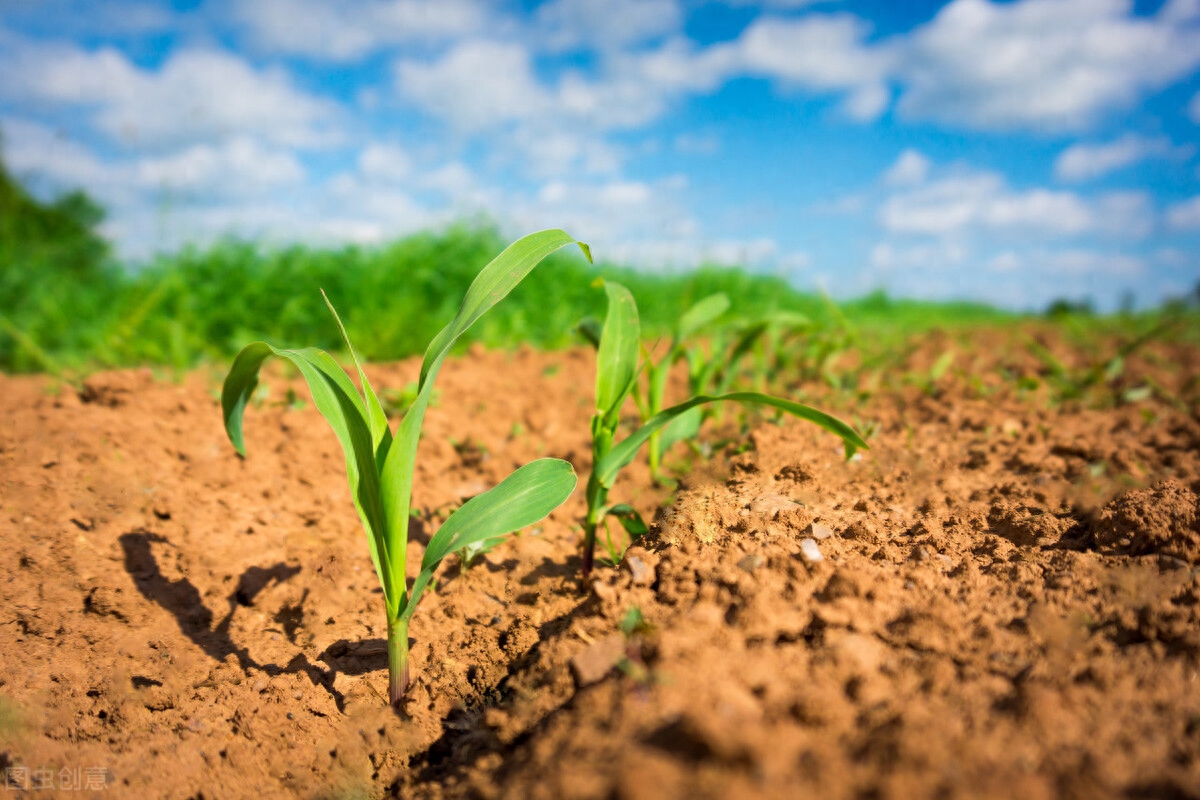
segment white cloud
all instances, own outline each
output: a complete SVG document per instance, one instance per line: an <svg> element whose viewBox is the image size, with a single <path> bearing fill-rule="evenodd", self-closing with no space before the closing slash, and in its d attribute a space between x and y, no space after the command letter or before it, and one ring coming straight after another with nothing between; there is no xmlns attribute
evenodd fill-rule
<svg viewBox="0 0 1200 800"><path fill-rule="evenodd" d="M1200 230L1200 194L1187 200L1173 205L1167 209L1166 220L1169 227L1181 230Z"/></svg>
<svg viewBox="0 0 1200 800"><path fill-rule="evenodd" d="M1081 181L1097 178L1119 169L1153 158L1188 158L1194 149L1186 146L1175 147L1167 137L1147 137L1136 134L1127 134L1111 142L1102 144L1088 144L1080 143L1072 145L1062 152L1056 160L1054 167L1056 178L1068 181Z"/></svg>
<svg viewBox="0 0 1200 800"><path fill-rule="evenodd" d="M195 145L170 156L142 159L133 164L133 173L137 185L214 197L254 194L281 187L298 185L305 180L305 172L293 152L267 149L255 140L247 137L236 137L224 142Z"/></svg>
<svg viewBox="0 0 1200 800"><path fill-rule="evenodd" d="M672 146L675 152L685 155L695 155L708 156L716 154L720 149L721 144L719 136L691 133L683 133L676 136L673 141Z"/></svg>
<svg viewBox="0 0 1200 800"><path fill-rule="evenodd" d="M168 155L104 161L91 150L43 125L25 120L5 118L0 123L4 138L4 157L15 173L24 178L45 182L55 191L83 187L106 202L124 206L168 191L174 200L190 202L198 198L209 201L262 195L276 189L303 184L306 178L305 171L293 153L285 149L273 149L250 137L237 137L208 144L194 145Z"/></svg>
<svg viewBox="0 0 1200 800"><path fill-rule="evenodd" d="M1093 229L1096 235L1111 238L1144 239L1152 233L1158 224L1158 215L1149 195L1142 191L1114 191L1100 194L1091 200L1092 213L1094 222Z"/></svg>
<svg viewBox="0 0 1200 800"><path fill-rule="evenodd" d="M870 265L875 269L881 271L910 270L934 270L962 266L971 254L968 248L959 242L945 241L943 242L902 245L890 242L880 242L872 248L869 258Z"/></svg>
<svg viewBox="0 0 1200 800"><path fill-rule="evenodd" d="M735 44L738 68L748 73L778 80L786 84L818 92L848 92L843 109L854 119L869 120L878 117L890 103L890 91L885 82L893 61L893 52L889 46L870 46L863 43L870 30L864 21L848 14L838 14L789 19L770 17L759 18L745 30Z"/></svg>
<svg viewBox="0 0 1200 800"><path fill-rule="evenodd" d="M755 7L780 10L792 10L827 2L837 2L841 0L718 0L726 5L734 7Z"/></svg>
<svg viewBox="0 0 1200 800"><path fill-rule="evenodd" d="M1011 272L1019 270L1024 266L1025 262L1023 258L1018 254L1012 251L1004 251L988 259L987 266L990 270L997 272Z"/></svg>
<svg viewBox="0 0 1200 800"><path fill-rule="evenodd" d="M883 178L885 183L892 186L909 186L922 183L928 176L931 166L930 160L918 151L910 148L903 151L894 163L884 174Z"/></svg>
<svg viewBox="0 0 1200 800"><path fill-rule="evenodd" d="M811 92L841 94L843 111L852 118L869 121L886 112L895 86L899 87L898 110L905 116L982 129L1085 130L1107 113L1130 106L1146 93L1159 90L1192 73L1200 63L1200 21L1189 0L1168 3L1154 17L1134 15L1131 0L1018 0L1011 2L952 0L929 23L879 41L869 41L870 27L851 14L812 14L796 18L760 16L732 43L713 45L696 55L726 54L721 80L739 74L760 76Z"/></svg>
<svg viewBox="0 0 1200 800"><path fill-rule="evenodd" d="M399 61L394 70L400 92L423 109L445 119L460 130L475 131L498 127L508 122L542 114L551 107L551 96L534 75L531 53L521 44L490 41L469 41L457 45L439 60L429 62L407 59Z"/></svg>
<svg viewBox="0 0 1200 800"><path fill-rule="evenodd" d="M520 43L476 40L459 44L440 57L431 60L403 59L394 66L398 91L418 108L448 123L460 133L471 135L487 132L493 148L518 154L532 177L560 175L577 168L592 174L616 172L623 159L623 151L605 136L613 130L637 129L662 116L674 98L685 92L716 88L725 72L730 53L716 50L700 51L684 40L674 39L648 52L614 55L606 60L601 74L592 78L577 70L566 70L554 85L540 81L534 69L533 53Z"/></svg>
<svg viewBox="0 0 1200 800"><path fill-rule="evenodd" d="M455 161L443 165L421 176L416 184L420 187L444 194L457 201L466 201L472 203L478 203L484 194L473 172L461 162Z"/></svg>
<svg viewBox="0 0 1200 800"><path fill-rule="evenodd" d="M0 119L0 135L4 161L18 178L32 182L49 182L50 188L56 191L78 187L99 188L108 197L129 182L116 168L98 158L88 149L62 132L39 123L24 119L5 117Z"/></svg>
<svg viewBox="0 0 1200 800"><path fill-rule="evenodd" d="M550 0L539 7L535 15L536 41L552 50L568 50L574 48L605 51L622 49L675 32L683 26L683 12L677 0Z"/></svg>
<svg viewBox="0 0 1200 800"><path fill-rule="evenodd" d="M3 5L4 22L13 28L21 28L27 25L37 28L48 19L53 20L53 31L56 36L139 35L181 30L187 26L188 17L162 5L144 0L107 0L103 3L96 3L89 0L40 0L36 3L9 3Z"/></svg>
<svg viewBox="0 0 1200 800"><path fill-rule="evenodd" d="M918 187L897 192L886 199L880 209L879 221L888 232L936 236L960 235L975 231L996 233L1017 232L1055 237L1069 237L1089 233L1138 239L1148 235L1153 227L1153 210L1147 196L1139 192L1106 193L1090 200L1072 192L1037 188L1014 191L998 173L961 170Z"/></svg>
<svg viewBox="0 0 1200 800"><path fill-rule="evenodd" d="M790 270L804 268L811 259L804 253L781 254L778 244L771 238L764 237L755 239L721 239L708 241L688 239L626 241L607 248L602 259L620 264L632 264L660 270L688 269L703 265L741 266L751 268L760 268L778 265Z"/></svg>
<svg viewBox="0 0 1200 800"><path fill-rule="evenodd" d="M1076 275L1107 275L1133 277L1140 275L1146 271L1146 264L1141 258L1118 253L1105 253L1079 249L1042 254L1035 262L1037 268L1048 270L1052 272Z"/></svg>
<svg viewBox="0 0 1200 800"><path fill-rule="evenodd" d="M411 176L413 169L412 160L404 150L393 145L371 143L360 151L358 162L359 171L367 178L382 181L401 181Z"/></svg>
<svg viewBox="0 0 1200 800"><path fill-rule="evenodd" d="M506 197L500 219L517 232L549 226L562 227L589 243L598 260L657 269L684 269L707 263L738 264L753 267L795 268L809 262L804 253L782 251L774 240L766 237L746 238L709 237L682 203L688 182L680 175L653 182L617 179L596 181L554 180L544 183L533 197Z"/></svg>
<svg viewBox="0 0 1200 800"><path fill-rule="evenodd" d="M1191 73L1200 62L1200 30L1179 3L1167 6L1155 17L1133 16L1131 0L1026 0L999 4L984 0L952 0L931 22L915 31L903 45L903 62L898 74L904 87L898 106L902 114L988 129L1020 128L1074 130L1086 128L1106 112L1131 105L1144 92L1160 89Z"/></svg>
<svg viewBox="0 0 1200 800"><path fill-rule="evenodd" d="M275 143L309 146L331 141L339 110L333 103L306 94L296 88L283 70L256 70L245 61L228 53L210 50L184 50L172 55L158 71L145 70L131 63L125 55L111 48L89 51L69 45L35 45L23 41L0 57L0 70L7 78L0 86L0 95L38 105L75 106L93 110L92 124L109 137L132 146L166 146L207 141L232 134L258 136Z"/></svg>
<svg viewBox="0 0 1200 800"><path fill-rule="evenodd" d="M246 25L261 48L269 51L340 61L358 59L390 46L450 41L485 30L495 31L503 23L492 14L489 4L475 0L360 0L354 3L333 3L320 0L256 0L247 3L231 0L229 12Z"/></svg>

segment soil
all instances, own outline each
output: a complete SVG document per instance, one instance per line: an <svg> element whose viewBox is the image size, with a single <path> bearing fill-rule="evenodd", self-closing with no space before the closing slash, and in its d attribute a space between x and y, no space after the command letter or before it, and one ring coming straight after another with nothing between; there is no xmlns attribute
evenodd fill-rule
<svg viewBox="0 0 1200 800"><path fill-rule="evenodd" d="M414 683L401 716L387 709L383 603L345 480L339 447L296 377L269 370L269 397L246 415L248 459L236 457L222 430L215 369L164 381L143 370L94 375L79 391L46 378L0 377L0 771L28 796L76 796L82 784L115 796L179 798L617 798L1200 797L1200 411L1189 397L1200 371L1198 349L1158 343L1129 358L1116 386L1081 402L1019 387L1013 378L1038 372L1010 332L980 331L958 344L968 354L933 388L916 379L945 349L945 335L926 336L869 397L799 384L787 388L869 430L871 449L845 462L836 439L803 423L727 411L696 442L706 460L681 446L666 458L680 486L657 487L639 462L612 491L654 521L651 532L582 590L577 580L582 490L555 514L464 569L450 557L411 625ZM474 351L444 367L419 454L409 574L446 511L538 455L566 457L586 476L593 356L583 349L555 353ZM402 387L417 377L418 361L368 367L376 387ZM1052 341L1062 360L1079 364L1085 355ZM1121 395L1151 377L1155 391Z"/></svg>

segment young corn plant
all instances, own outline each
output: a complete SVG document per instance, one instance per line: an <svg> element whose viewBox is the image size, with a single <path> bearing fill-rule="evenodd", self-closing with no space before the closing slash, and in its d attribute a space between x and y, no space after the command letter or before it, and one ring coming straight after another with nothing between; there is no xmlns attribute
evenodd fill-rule
<svg viewBox="0 0 1200 800"><path fill-rule="evenodd" d="M226 431L237 452L244 457L243 412L256 387L261 366L271 355L290 361L304 376L315 405L336 433L344 453L351 494L367 537L371 558L384 595L387 626L390 704L398 709L409 684L408 624L439 563L451 552L469 554L493 546L507 534L540 521L569 497L578 480L568 461L541 458L521 467L493 488L470 499L450 515L431 538L411 587L407 581L406 558L415 458L422 424L437 374L455 343L483 314L499 302L545 257L569 244L578 244L590 262L589 249L562 231L550 230L528 235L508 247L475 277L455 318L435 336L425 352L416 395L394 434L333 306L326 300L360 379L361 393L335 359L317 348L281 349L260 341L246 346L237 356L224 383L222 401Z"/></svg>
<svg viewBox="0 0 1200 800"><path fill-rule="evenodd" d="M687 367L688 396L726 394L743 378L744 362L752 355L752 385L755 390L764 391L771 376L766 352L776 353L785 331L809 324L807 318L788 311L772 311L753 321L735 322L715 328L708 336L707 346L689 339L690 335L716 320L730 306L725 294L717 294L700 301L679 319L668 355L657 364L646 361L649 389L643 395L636 384L634 394L643 423L662 410L667 372L672 363L683 360ZM674 419L649 438L648 459L653 477L661 483L661 458L678 442L690 442L698 452L701 448L694 441L704 422L719 413L713 405L694 408Z"/></svg>
<svg viewBox="0 0 1200 800"><path fill-rule="evenodd" d="M635 379L633 393L642 421L647 421L662 411L669 373L674 364L686 358L689 352L698 352L697 348L688 346L687 339L729 310L730 302L725 293L717 293L701 300L680 316L672 333L672 341L665 355L656 363L647 350L643 349L643 370L648 380L644 392ZM661 457L673 444L688 435L694 424L698 429L699 416L693 414L679 419L665 428L652 433L647 443L647 455L652 480L661 481ZM704 368L693 362L689 367L690 382L705 380Z"/></svg>
<svg viewBox="0 0 1200 800"><path fill-rule="evenodd" d="M593 570L598 530L603 526L607 535L607 517L615 517L632 540L649 530L644 521L630 505L608 503L608 496L620 471L635 459L640 448L657 432L692 409L720 401L729 401L770 406L809 421L842 438L847 459L868 446L854 429L832 416L809 406L758 392L738 391L715 395L695 395L685 401L661 410L646 420L631 434L616 442L621 410L646 364L639 364L640 326L636 302L627 288L614 282L604 282L608 305L606 317L598 337L596 388L596 408L591 425L593 463L586 490L587 511L584 523L581 575L585 580ZM610 553L616 561L620 554L610 545Z"/></svg>

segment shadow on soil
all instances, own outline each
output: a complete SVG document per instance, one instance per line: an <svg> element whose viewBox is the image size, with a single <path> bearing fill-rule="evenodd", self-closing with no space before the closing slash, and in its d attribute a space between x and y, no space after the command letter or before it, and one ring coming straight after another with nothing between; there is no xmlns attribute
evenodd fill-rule
<svg viewBox="0 0 1200 800"><path fill-rule="evenodd" d="M247 648L237 646L230 634L230 627L237 607L252 605L259 594L270 585L286 582L300 571L300 567L279 563L266 567L251 566L239 577L235 589L227 598L229 610L226 616L214 626L214 613L203 604L201 593L189 579L170 580L162 572L152 546L157 545L173 546L167 538L151 532L137 531L121 535L119 539L124 555L124 565L140 593L175 616L182 632L214 660L222 661L233 654L244 673L253 667L270 675L287 674L305 674L315 686L323 687L332 696L339 710L344 710L344 696L333 688L337 673L358 675L386 668L386 643L382 638L353 643L344 640L334 643L318 657L329 665L328 669L312 664L304 653L298 653L284 666L260 663L251 656ZM283 607L273 616L292 643L301 625L307 590L296 604Z"/></svg>
<svg viewBox="0 0 1200 800"><path fill-rule="evenodd" d="M511 753L549 724L558 712L570 704L574 696L573 691L556 707L547 711L536 724L509 742L501 742L485 724L484 715L488 704L481 704L452 712L443 722L443 734L423 753L414 756L409 762L414 772L413 784L443 784L452 777L462 778L485 756L491 753ZM538 643L548 641L564 634L576 620L598 613L599 601L594 595L590 595L570 611L543 623L538 628ZM488 695L496 700L495 705L502 706L511 701L516 694L509 684L509 679L523 672L534 663L538 656L539 645L535 644L508 664L507 674ZM552 574L577 572L580 563L576 557L565 565L547 561L541 568ZM402 788L396 785L389 788L395 796Z"/></svg>

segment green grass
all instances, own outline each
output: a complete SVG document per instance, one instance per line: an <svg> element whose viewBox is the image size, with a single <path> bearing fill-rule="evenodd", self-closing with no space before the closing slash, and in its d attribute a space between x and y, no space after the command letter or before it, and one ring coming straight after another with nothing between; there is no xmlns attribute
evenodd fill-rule
<svg viewBox="0 0 1200 800"><path fill-rule="evenodd" d="M379 248L349 247L326 249L298 246L272 250L248 242L228 241L160 257L136 269L99 261L87 268L69 269L71 250L51 251L36 260L14 256L0 266L0 274L14 276L0 306L0 369L11 372L72 371L150 364L186 369L207 361L228 361L245 342L268 337L284 346L310 345L337 349L318 290L323 288L343 312L363 356L375 362L419 354L444 320L452 316L477 267L499 253L504 243L493 228L458 224L443 230L416 234ZM627 284L638 302L647 334L664 336L677 316L701 298L721 291L730 297L735 313L749 317L779 309L803 312L819 324L834 321L830 304L821 297L800 292L778 277L756 275L737 268L708 267L674 274L648 273L603 263L595 267L553 256L545 269L533 273L504 306L473 330L462 344L478 341L495 348L525 343L554 349L578 342L574 329L582 317L603 315L603 297L589 288L597 276ZM856 327L902 332L1014 317L983 305L895 300L876 294L840 305L840 313Z"/></svg>
<svg viewBox="0 0 1200 800"><path fill-rule="evenodd" d="M417 355L458 305L477 268L501 251L505 243L494 227L466 223L409 236L383 246L322 248L299 246L275 248L233 240L163 255L143 264L117 264L97 229L104 211L78 192L48 204L36 201L0 167L0 371L45 372L77 376L97 369L156 364L182 371L207 362L227 363L247 341L266 338L285 347L308 345L339 350L339 338L330 329L319 288L341 309L362 355L375 362ZM771 311L797 311L814 321L814 330L853 332L855 339L887 344L923 330L1010 322L1023 317L977 303L898 300L879 292L836 305L822 296L799 291L782 278L729 267L711 266L692 271L647 272L605 263L603 252L597 252L598 266L558 255L529 277L504 304L466 335L459 347L478 341L495 348L527 343L542 348L558 348L581 341L574 329L583 317L603 317L604 296L590 288L597 276L628 286L638 305L644 334L666 338L679 315L702 298L724 292L732 304L727 318L760 319ZM1093 316L1071 307L1053 323L1087 329L1138 330L1147 326L1146 315Z"/></svg>

